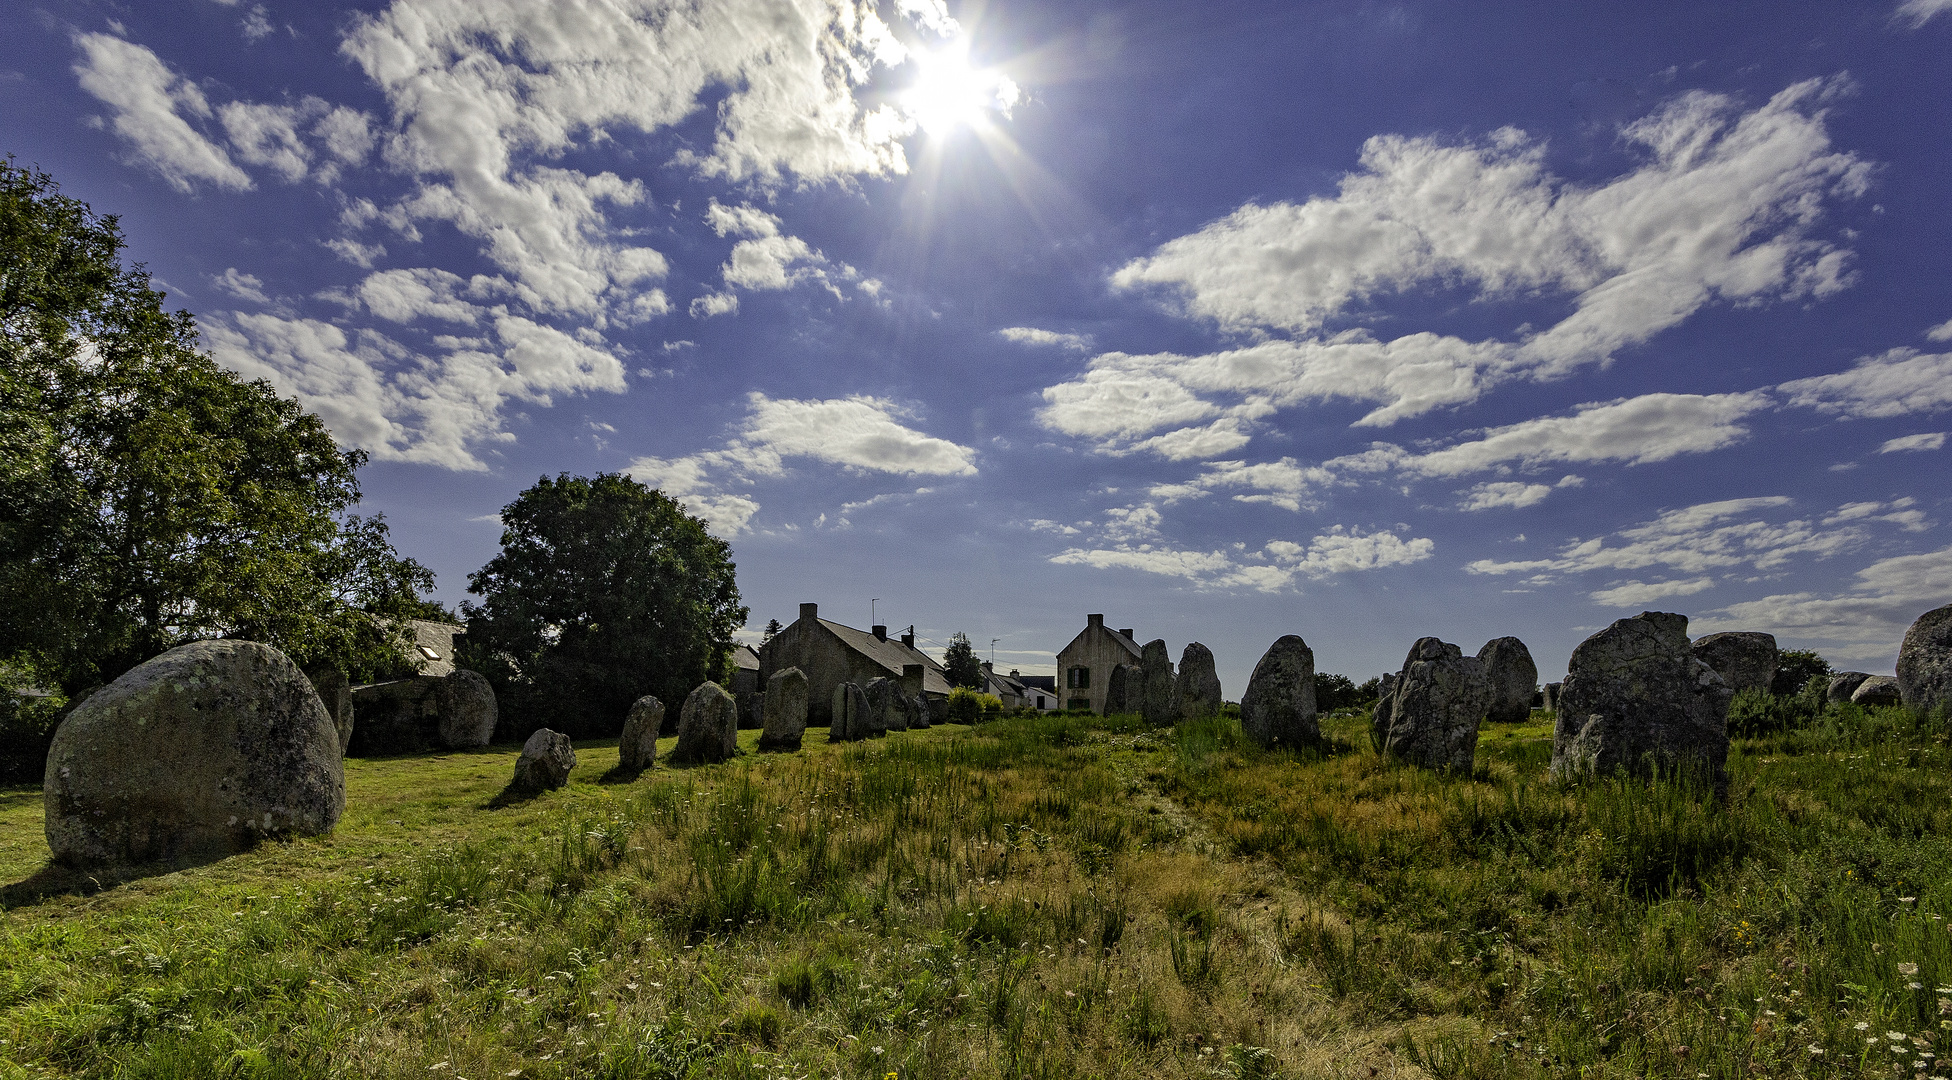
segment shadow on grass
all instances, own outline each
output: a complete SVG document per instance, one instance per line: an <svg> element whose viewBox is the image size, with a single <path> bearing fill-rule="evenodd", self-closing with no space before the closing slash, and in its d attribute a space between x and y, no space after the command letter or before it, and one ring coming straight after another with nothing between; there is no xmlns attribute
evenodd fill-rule
<svg viewBox="0 0 1952 1080"><path fill-rule="evenodd" d="M649 771L649 766L641 769L628 768L620 763L598 777L597 783L601 785L610 785L627 784L633 782L642 776L644 772Z"/></svg>
<svg viewBox="0 0 1952 1080"><path fill-rule="evenodd" d="M57 896L89 896L136 881L214 864L240 852L214 852L133 866L101 867L82 869L51 861L27 878L0 887L0 912L33 905Z"/></svg>
<svg viewBox="0 0 1952 1080"><path fill-rule="evenodd" d="M528 803L548 793L551 789L511 781L505 788L479 807L484 810L501 809Z"/></svg>

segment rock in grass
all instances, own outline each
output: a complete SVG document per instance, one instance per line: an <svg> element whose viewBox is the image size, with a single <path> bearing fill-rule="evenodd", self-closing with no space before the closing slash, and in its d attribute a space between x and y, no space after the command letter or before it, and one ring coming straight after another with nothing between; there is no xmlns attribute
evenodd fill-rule
<svg viewBox="0 0 1952 1080"><path fill-rule="evenodd" d="M1928 711L1952 704L1952 604L1926 612L1919 617L1908 630L1903 640L1896 666L1896 676L1904 704L1915 709Z"/></svg>
<svg viewBox="0 0 1952 1080"><path fill-rule="evenodd" d="M701 764L723 762L737 753L737 706L734 697L716 683L708 681L699 685L688 696L680 712L676 744L669 755L673 764Z"/></svg>
<svg viewBox="0 0 1952 1080"><path fill-rule="evenodd" d="M1554 776L1624 773L1642 778L1684 770L1713 781L1718 790L1726 790L1727 710L1732 694L1719 674L1695 654L1687 637L1686 615L1643 611L1589 637L1574 650L1560 695L1551 768Z"/></svg>
<svg viewBox="0 0 1952 1080"><path fill-rule="evenodd" d="M1544 684L1542 692L1543 704L1543 709L1548 712L1557 713L1563 683L1553 682Z"/></svg>
<svg viewBox="0 0 1952 1080"><path fill-rule="evenodd" d="M1854 693L1864 682L1873 676L1862 672L1842 672L1833 675L1827 686L1826 699L1829 704L1837 704L1850 701Z"/></svg>
<svg viewBox="0 0 1952 1080"><path fill-rule="evenodd" d="M577 761L570 738L564 734L545 727L532 733L525 743L515 765L511 788L518 792L533 794L564 787Z"/></svg>
<svg viewBox="0 0 1952 1080"><path fill-rule="evenodd" d="M761 751L792 751L800 749L807 720L809 698L808 681L799 667L790 667L772 674L768 681L764 702L764 721L758 746Z"/></svg>
<svg viewBox="0 0 1952 1080"><path fill-rule="evenodd" d="M1154 639L1143 647L1141 656L1138 710L1150 726L1166 726L1175 722L1178 712L1176 704L1173 667L1167 645L1163 639Z"/></svg>
<svg viewBox="0 0 1952 1080"><path fill-rule="evenodd" d="M868 718L869 706L865 691L858 683L845 682L837 686L833 697L829 736L830 742L860 741L868 737Z"/></svg>
<svg viewBox="0 0 1952 1080"><path fill-rule="evenodd" d="M890 729L890 717L897 707L899 695L899 686L894 680L883 677L878 677L869 681L863 688L868 705L867 714L867 732L870 737L887 734Z"/></svg>
<svg viewBox="0 0 1952 1080"><path fill-rule="evenodd" d="M1901 681L1892 676L1873 676L1863 681L1853 693L1851 699L1854 704L1867 707L1876 706L1883 707L1896 706L1904 703Z"/></svg>
<svg viewBox="0 0 1952 1080"><path fill-rule="evenodd" d="M1243 732L1261 746L1298 748L1321 741L1316 703L1313 652L1298 635L1285 635L1274 642L1257 664L1241 700L1241 720Z"/></svg>
<svg viewBox="0 0 1952 1080"><path fill-rule="evenodd" d="M1695 655L1718 673L1733 694L1747 688L1769 692L1777 671L1780 654L1774 635L1758 632L1726 632L1703 636L1691 645Z"/></svg>
<svg viewBox="0 0 1952 1080"><path fill-rule="evenodd" d="M175 648L129 671L70 711L53 735L43 784L47 842L56 860L76 866L114 866L167 860L216 858L246 849L265 836L325 834L337 823L345 804L339 733L313 685L289 658L272 646L242 641L203 641Z"/></svg>
<svg viewBox="0 0 1952 1080"><path fill-rule="evenodd" d="M1111 669L1107 682L1107 689L1103 712L1107 716L1125 714L1138 711L1138 690L1142 681L1139 669L1133 665L1117 664Z"/></svg>
<svg viewBox="0 0 1952 1080"><path fill-rule="evenodd" d="M1396 678L1395 673L1384 673L1379 680L1379 697L1372 711L1371 730L1371 745L1379 754L1383 752L1387 739L1393 704L1393 695Z"/></svg>
<svg viewBox="0 0 1952 1080"><path fill-rule="evenodd" d="M1486 718L1492 722L1519 723L1528 719L1537 687L1537 668L1527 647L1519 638L1508 636L1488 641L1479 651L1476 658L1483 667L1492 691L1492 699Z"/></svg>
<svg viewBox="0 0 1952 1080"><path fill-rule="evenodd" d="M438 736L443 747L454 749L487 747L492 740L498 721L497 701L493 690L486 678L479 673L468 669L458 669L441 680L435 689L438 718Z"/></svg>
<svg viewBox="0 0 1952 1080"><path fill-rule="evenodd" d="M1478 658L1464 656L1458 646L1427 636L1413 645L1394 683L1389 721L1381 749L1386 756L1430 768L1447 768L1466 771L1472 769L1479 728L1493 701L1493 687Z"/></svg>
<svg viewBox="0 0 1952 1080"><path fill-rule="evenodd" d="M653 695L644 695L632 704L624 723L619 744L619 770L633 775L651 768L655 762L657 740L661 737L661 731L666 709L660 699Z"/></svg>
<svg viewBox="0 0 1952 1080"><path fill-rule="evenodd" d="M1175 685L1179 719L1189 720L1218 714L1224 702L1222 688L1216 672L1214 657L1209 649L1199 642L1191 642L1183 650Z"/></svg>

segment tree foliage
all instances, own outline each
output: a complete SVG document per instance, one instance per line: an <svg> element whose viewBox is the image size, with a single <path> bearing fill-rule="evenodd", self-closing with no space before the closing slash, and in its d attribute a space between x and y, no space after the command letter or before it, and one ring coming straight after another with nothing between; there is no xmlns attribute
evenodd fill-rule
<svg viewBox="0 0 1952 1080"><path fill-rule="evenodd" d="M985 689L981 665L966 634L959 631L954 634L945 652L943 662L947 680L952 687L962 687L977 690Z"/></svg>
<svg viewBox="0 0 1952 1080"><path fill-rule="evenodd" d="M732 635L749 614L740 601L729 544L709 535L700 519L687 515L678 503L624 475L543 478L502 509L502 551L468 580L482 603L461 605L469 627L464 657L493 680L504 700L504 714L530 730L545 725L572 735L615 734L637 697L653 693L673 712L700 682L727 680Z"/></svg>
<svg viewBox="0 0 1952 1080"><path fill-rule="evenodd" d="M1319 712L1325 713L1357 707L1364 702L1364 687L1359 687L1346 676L1334 673L1318 672L1314 675L1316 704ZM1374 697L1373 688L1370 697Z"/></svg>
<svg viewBox="0 0 1952 1080"><path fill-rule="evenodd" d="M1779 654L1777 671L1770 688L1771 692L1778 695L1794 695L1804 688L1812 679L1821 678L1827 681L1834 672L1828 662L1819 654L1810 650L1782 650Z"/></svg>
<svg viewBox="0 0 1952 1080"><path fill-rule="evenodd" d="M118 222L61 193L51 176L0 160L0 666L71 692L112 679L134 665L187 640L225 636L272 643L303 663L330 661L357 678L398 663L398 649L380 619L416 613L433 577L423 566L394 554L384 521L343 516L360 499L356 476L363 454L339 451L321 420L261 381L247 382L201 353L190 314L166 309L142 265L123 266Z"/></svg>

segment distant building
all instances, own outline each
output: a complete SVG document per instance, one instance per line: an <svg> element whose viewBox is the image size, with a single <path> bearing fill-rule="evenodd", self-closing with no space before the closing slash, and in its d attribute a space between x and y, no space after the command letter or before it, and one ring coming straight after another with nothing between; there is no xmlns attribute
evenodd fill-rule
<svg viewBox="0 0 1952 1080"><path fill-rule="evenodd" d="M864 686L877 676L894 679L908 687L918 680L920 690L929 700L946 699L951 689L942 665L914 647L913 633L891 640L884 625L864 631L818 617L816 603L802 603L799 618L760 646L758 679L763 688L775 672L797 666L808 679L808 723L817 727L831 724L832 697L839 684L852 681Z"/></svg>
<svg viewBox="0 0 1952 1080"><path fill-rule="evenodd" d="M1007 676L994 674L988 661L982 664L988 687L986 691L1000 698L1005 708L1029 707L1042 711L1053 711L1061 708L1055 686L1055 676L1025 676L1013 669Z"/></svg>
<svg viewBox="0 0 1952 1080"><path fill-rule="evenodd" d="M1057 656L1059 686L1057 692L1062 696L1064 709L1082 709L1102 714L1112 669L1119 664L1137 664L1142 652L1131 629L1117 630L1105 627L1103 614L1089 614L1086 627Z"/></svg>
<svg viewBox="0 0 1952 1080"><path fill-rule="evenodd" d="M738 643L733 646L734 668L731 677L731 685L725 688L735 695L761 692L763 688L759 675L761 664L758 652L746 644Z"/></svg>
<svg viewBox="0 0 1952 1080"><path fill-rule="evenodd" d="M415 640L406 653L407 659L415 665L421 675L443 677L450 675L456 670L454 660L457 638L465 638L466 628L462 625L428 620L413 619L407 620Z"/></svg>

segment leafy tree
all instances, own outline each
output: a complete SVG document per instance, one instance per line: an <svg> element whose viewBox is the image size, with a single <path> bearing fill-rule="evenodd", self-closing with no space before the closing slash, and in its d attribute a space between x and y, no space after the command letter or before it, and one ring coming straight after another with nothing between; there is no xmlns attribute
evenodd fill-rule
<svg viewBox="0 0 1952 1080"><path fill-rule="evenodd" d="M1779 653L1778 668L1770 688L1771 692L1778 695L1793 695L1805 687L1811 679L1820 678L1827 680L1834 672L1826 660L1817 653L1810 650L1784 650Z"/></svg>
<svg viewBox="0 0 1952 1080"><path fill-rule="evenodd" d="M686 514L677 502L621 474L587 477L544 477L502 509L502 551L468 580L482 604L462 603L469 630L463 657L495 682L505 702L503 717L519 716L511 735L546 725L572 735L615 734L636 697L655 693L673 711L701 681L728 679L732 634L749 615L740 601L729 544L708 534L702 521Z"/></svg>
<svg viewBox="0 0 1952 1080"><path fill-rule="evenodd" d="M1361 690L1346 676L1333 673L1317 672L1314 677L1317 710L1324 713L1355 707L1361 702Z"/></svg>
<svg viewBox="0 0 1952 1080"><path fill-rule="evenodd" d="M944 666L947 680L952 687L962 687L979 690L985 687L980 663L969 640L964 633L959 631L953 635L944 655Z"/></svg>
<svg viewBox="0 0 1952 1080"><path fill-rule="evenodd" d="M771 619L763 631L762 643L769 641L780 633L783 628L778 619Z"/></svg>
<svg viewBox="0 0 1952 1080"><path fill-rule="evenodd" d="M329 660L357 676L397 662L398 645L380 619L420 611L417 593L433 584L426 568L393 552L383 520L343 517L360 498L356 475L364 454L339 451L321 420L262 381L247 382L199 352L194 320L186 311L166 311L143 266L121 264L123 240L116 221L61 193L51 176L0 160L0 664L70 693L114 678L145 659L190 640L226 636L273 643L302 664Z"/></svg>

